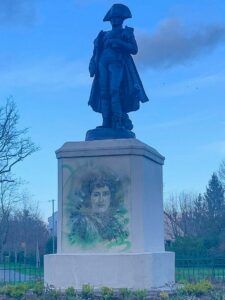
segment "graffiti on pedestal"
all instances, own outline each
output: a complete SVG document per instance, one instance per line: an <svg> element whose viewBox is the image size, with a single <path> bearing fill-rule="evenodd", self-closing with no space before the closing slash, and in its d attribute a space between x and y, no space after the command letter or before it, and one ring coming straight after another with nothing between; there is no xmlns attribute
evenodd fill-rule
<svg viewBox="0 0 225 300"><path fill-rule="evenodd" d="M128 225L129 223L128 211L125 204L126 190L130 180L126 177L121 177L116 174L110 169L91 164L85 164L74 169L69 165L64 165L64 169L70 172L65 185L68 185L67 189L68 193L65 200L65 210L67 218L68 238L70 245L75 245L84 248L90 249L100 244L108 248L119 247L122 251L130 248L129 233Z"/></svg>

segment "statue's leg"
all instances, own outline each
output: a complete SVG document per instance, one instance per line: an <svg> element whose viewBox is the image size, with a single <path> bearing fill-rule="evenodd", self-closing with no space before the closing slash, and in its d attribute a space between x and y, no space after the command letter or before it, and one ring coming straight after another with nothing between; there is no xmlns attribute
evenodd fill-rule
<svg viewBox="0 0 225 300"><path fill-rule="evenodd" d="M107 65L104 61L100 61L99 64L99 84L101 96L101 109L103 120L102 127L110 128L111 126L111 108L108 90L109 90L109 83L108 85L109 79Z"/></svg>
<svg viewBox="0 0 225 300"><path fill-rule="evenodd" d="M103 120L102 127L110 128L111 126L111 109L109 100L107 92L107 89L101 89L101 98L102 114Z"/></svg>
<svg viewBox="0 0 225 300"><path fill-rule="evenodd" d="M109 65L110 77L110 87L111 103L111 107L113 118L113 127L116 128L123 128L122 119L123 113L121 104L120 93L120 89L123 77L123 66L122 62L116 62Z"/></svg>

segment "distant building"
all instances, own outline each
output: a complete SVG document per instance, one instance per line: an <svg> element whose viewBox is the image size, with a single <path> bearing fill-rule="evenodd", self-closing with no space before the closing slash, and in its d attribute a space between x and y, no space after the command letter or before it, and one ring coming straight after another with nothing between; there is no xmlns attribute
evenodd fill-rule
<svg viewBox="0 0 225 300"><path fill-rule="evenodd" d="M48 222L47 227L50 234L53 235L53 227L54 229L54 236L57 236L57 224L58 216L58 212L57 210L54 214L54 227L53 224L53 216L51 216L48 218Z"/></svg>

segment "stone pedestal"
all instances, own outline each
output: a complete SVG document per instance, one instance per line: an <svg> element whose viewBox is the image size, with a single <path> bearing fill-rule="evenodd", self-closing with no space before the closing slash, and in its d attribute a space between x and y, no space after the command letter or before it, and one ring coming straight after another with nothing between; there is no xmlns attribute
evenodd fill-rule
<svg viewBox="0 0 225 300"><path fill-rule="evenodd" d="M165 159L157 151L145 144L135 139L120 139L116 140L90 141L86 142L68 142L56 152L58 160L59 195L58 216L58 236L57 255L45 255L45 283L63 289L70 286L80 289L82 285L88 283L97 288L104 286L116 288L126 287L135 289L140 288L152 289L165 287L174 282L174 272L175 266L173 253L165 252L164 247L162 182L162 166Z"/></svg>

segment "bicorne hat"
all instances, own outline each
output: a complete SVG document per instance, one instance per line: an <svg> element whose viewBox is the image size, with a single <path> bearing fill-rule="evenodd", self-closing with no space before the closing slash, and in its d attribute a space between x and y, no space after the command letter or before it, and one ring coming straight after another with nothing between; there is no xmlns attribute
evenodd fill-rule
<svg viewBox="0 0 225 300"><path fill-rule="evenodd" d="M132 18L132 15L130 10L126 5L120 4L114 4L111 8L107 13L103 20L104 21L109 21L114 17L120 17L124 19L131 18Z"/></svg>

